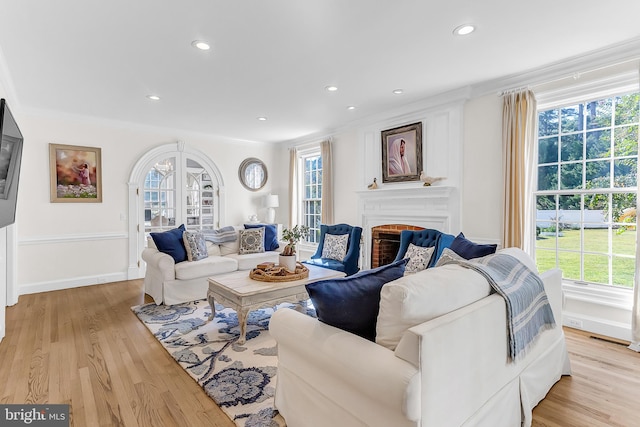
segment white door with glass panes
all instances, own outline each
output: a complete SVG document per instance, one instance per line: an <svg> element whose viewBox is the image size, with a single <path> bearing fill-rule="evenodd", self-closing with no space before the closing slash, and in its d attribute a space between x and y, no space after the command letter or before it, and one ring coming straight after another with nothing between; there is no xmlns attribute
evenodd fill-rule
<svg viewBox="0 0 640 427"><path fill-rule="evenodd" d="M183 223L188 230L197 230L212 229L218 226L218 183L213 173L205 168L198 160L181 153L175 155L164 157L153 164L148 171L144 181L143 193L144 197L144 227L145 233L158 232L175 228Z"/></svg>
<svg viewBox="0 0 640 427"><path fill-rule="evenodd" d="M215 163L204 153L180 141L153 148L140 157L132 169L128 185L129 189L129 265L127 275L128 279L135 279L145 276L145 264L141 259L141 252L147 244L149 233L169 230L184 224L188 230L200 230L218 228L224 221L224 181Z"/></svg>

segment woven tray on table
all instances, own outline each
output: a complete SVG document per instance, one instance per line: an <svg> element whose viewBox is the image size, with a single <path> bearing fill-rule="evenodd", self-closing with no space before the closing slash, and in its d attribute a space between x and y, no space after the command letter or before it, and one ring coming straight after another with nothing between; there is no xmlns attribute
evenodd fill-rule
<svg viewBox="0 0 640 427"><path fill-rule="evenodd" d="M289 271L285 267L277 265L265 269L255 268L250 271L249 277L255 280L269 282L281 282L298 280L306 278L309 276L309 270L298 261L294 272Z"/></svg>

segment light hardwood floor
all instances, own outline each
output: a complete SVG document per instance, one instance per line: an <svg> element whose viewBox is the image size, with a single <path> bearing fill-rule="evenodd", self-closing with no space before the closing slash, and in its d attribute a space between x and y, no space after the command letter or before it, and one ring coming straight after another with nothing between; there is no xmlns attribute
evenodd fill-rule
<svg viewBox="0 0 640 427"><path fill-rule="evenodd" d="M149 301L143 294L142 281L138 280L21 296L17 305L7 308L7 334L0 344L0 403L67 403L71 405L72 426L196 426L231 427L235 426L193 380L179 367L130 310L131 306ZM621 345L591 338L587 335L570 329L565 329L573 370L572 377L563 377L534 411L533 426L640 426L640 355Z"/></svg>

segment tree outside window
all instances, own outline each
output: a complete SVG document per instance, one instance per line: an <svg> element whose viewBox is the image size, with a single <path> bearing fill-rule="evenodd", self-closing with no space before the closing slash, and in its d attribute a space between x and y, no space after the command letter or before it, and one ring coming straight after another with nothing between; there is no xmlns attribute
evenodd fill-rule
<svg viewBox="0 0 640 427"><path fill-rule="evenodd" d="M540 271L555 267L560 267L566 280L632 288L635 267L638 146L640 93L630 93L548 109L538 112L538 176L536 196L536 260Z"/></svg>

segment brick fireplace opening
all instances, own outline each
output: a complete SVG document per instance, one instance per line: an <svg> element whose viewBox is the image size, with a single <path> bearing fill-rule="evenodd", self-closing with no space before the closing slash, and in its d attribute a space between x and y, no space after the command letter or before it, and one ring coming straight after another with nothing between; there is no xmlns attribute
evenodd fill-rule
<svg viewBox="0 0 640 427"><path fill-rule="evenodd" d="M400 232L403 230L423 230L423 227L415 226L404 224L387 224L373 227L371 230L371 239L372 243L371 250L371 268L374 268L391 263L396 257L400 244Z"/></svg>

